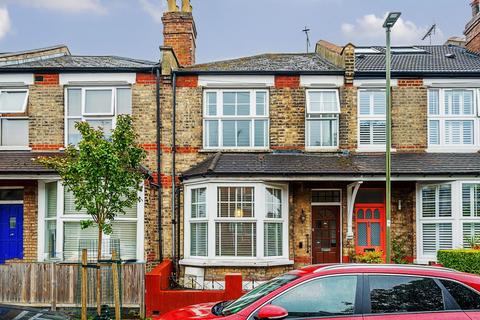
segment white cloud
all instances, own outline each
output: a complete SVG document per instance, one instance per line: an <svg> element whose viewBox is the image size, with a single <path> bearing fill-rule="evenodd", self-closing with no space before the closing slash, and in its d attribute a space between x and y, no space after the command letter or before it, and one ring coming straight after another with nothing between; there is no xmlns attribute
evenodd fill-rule
<svg viewBox="0 0 480 320"><path fill-rule="evenodd" d="M348 41L358 45L377 44L383 44L385 41L385 30L383 27L383 23L386 17L378 17L374 14L368 14L356 20L356 24L347 23L343 23L341 27L342 33L346 36ZM396 45L405 45L418 44L422 43L421 39L425 34L430 26L418 26L413 22L400 18L397 22L392 30L392 43ZM437 28L436 33L432 38L432 42L439 42L444 41L444 36L441 30Z"/></svg>
<svg viewBox="0 0 480 320"><path fill-rule="evenodd" d="M139 0L140 3L144 11L145 11L153 18L155 22L159 23L163 22L161 20L163 13L166 8L167 7L163 4L167 2L164 0Z"/></svg>
<svg viewBox="0 0 480 320"><path fill-rule="evenodd" d="M99 14L105 14L107 11L105 7L101 2L101 0L4 0L2 1L14 4L20 4L31 7L51 10L55 10L73 13L82 12L91 12Z"/></svg>
<svg viewBox="0 0 480 320"><path fill-rule="evenodd" d="M6 36L6 34L10 31L11 27L11 22L8 10L7 9L4 5L3 7L0 7L0 39L1 39Z"/></svg>

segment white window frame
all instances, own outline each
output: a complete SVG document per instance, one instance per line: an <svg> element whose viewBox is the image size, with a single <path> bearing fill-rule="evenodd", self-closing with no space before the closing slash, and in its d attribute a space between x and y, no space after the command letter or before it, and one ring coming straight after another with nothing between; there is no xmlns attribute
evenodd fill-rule
<svg viewBox="0 0 480 320"><path fill-rule="evenodd" d="M92 87L84 86L66 86L64 92L64 115L65 119L64 142L65 147L68 146L68 129L69 131L68 122L70 120L84 121L93 120L112 120L112 129L114 129L116 125L116 120L118 115L117 100L117 89L128 89L133 90L132 86L124 85L119 86ZM86 91L91 91L94 90L112 90L112 101L111 112L107 113L86 113L85 111ZM81 115L77 116L72 116L68 115L68 94L69 90L81 90ZM133 105L133 96L131 102Z"/></svg>
<svg viewBox="0 0 480 320"><path fill-rule="evenodd" d="M428 103L427 104L427 122L428 132L427 139L428 147L427 152L475 152L480 150L480 136L479 138L480 127L478 101L480 94L479 89L470 88L466 87L467 88L429 88L427 94ZM445 93L449 91L470 91L474 94L472 100L473 106L472 115L453 115L445 113ZM473 144L446 144L446 138L445 133L446 125L446 121L473 121ZM438 121L439 140L439 144L430 144L431 120ZM438 91L438 115L432 115L429 108L431 100L430 95L430 91Z"/></svg>
<svg viewBox="0 0 480 320"><path fill-rule="evenodd" d="M65 188L60 180L41 180L38 184L38 221L37 225L38 234L37 255L39 261L48 261L48 253L45 247L45 235L46 221L56 219L56 239L55 250L56 256L54 260L62 260L63 256L64 234L64 222L79 222L83 220L90 220L91 216L87 214L64 215L64 196ZM137 222L136 249L136 259L140 262L145 261L144 252L144 229L145 195L144 185L142 183L142 189L137 193L140 200L137 204L137 217L133 218L120 215L116 217L115 221ZM57 217L46 218L46 201L45 203L46 191L45 184L51 182L57 182Z"/></svg>
<svg viewBox="0 0 480 320"><path fill-rule="evenodd" d="M270 119L269 118L269 90L265 89L233 89L207 89L203 91L203 148L206 150L268 150L270 145L269 136ZM227 120L236 121L242 121L240 120L250 121L250 146L238 146L232 147L228 146L224 147L222 144L223 142L223 121L229 121ZM250 93L250 115L223 115L223 93L228 92L242 93L246 92ZM257 147L255 145L255 135L254 124L255 120L266 120L266 145ZM208 121L218 121L218 147L211 147L207 145L208 135L206 123ZM265 106L265 115L256 115L256 92L264 92L266 97ZM217 115L208 115L208 110L207 99L208 93L216 93L217 101L216 107L217 111Z"/></svg>
<svg viewBox="0 0 480 320"><path fill-rule="evenodd" d="M463 223L480 223L480 217L463 217L462 194L462 188L463 184L480 184L480 180L461 180L457 181L428 183L418 183L416 189L417 198L416 205L416 231L417 237L416 241L417 255L415 263L426 264L431 261L436 261L436 255L424 255L422 248L423 239L422 228L423 224L427 224L452 223L452 248L462 248L464 243L463 234ZM422 217L422 188L428 186L446 185L444 184L451 184L451 195L452 217L430 217L426 218Z"/></svg>
<svg viewBox="0 0 480 320"><path fill-rule="evenodd" d="M25 113L26 111L29 95L29 89L27 88L0 88L0 96L4 91L15 92L26 92L26 96L24 100L22 109L21 111L15 110L5 110L7 111L0 110L0 114L4 114L19 113Z"/></svg>
<svg viewBox="0 0 480 320"><path fill-rule="evenodd" d="M366 115L362 115L360 111L360 96L362 92L380 91L385 93L386 90L383 88L378 88L374 87L370 88L362 88L358 89L357 98L357 141L358 141L357 145L358 151L363 152L386 152L386 144L379 145L367 144L361 144L360 135L360 121L385 121L385 129L386 127L386 115L388 106L388 102L386 102L385 111L385 115L376 115L372 114ZM370 109L373 107L370 105Z"/></svg>
<svg viewBox="0 0 480 320"><path fill-rule="evenodd" d="M16 92L26 92L26 96L23 103L22 110L20 111L16 110L12 110L0 111L0 136L1 138L2 123L1 123L3 119L8 120L24 120L28 121L30 117L21 115L25 113L27 109L29 94L29 88L0 88L0 95L3 91ZM31 150L28 144L27 145L11 146L4 146L0 145L0 150ZM12 116L12 114L21 114L18 116ZM7 116L2 116L2 114L10 114ZM27 131L27 138L29 141L28 133Z"/></svg>
<svg viewBox="0 0 480 320"><path fill-rule="evenodd" d="M237 181L208 181L204 182L193 183L185 186L184 197L184 210L185 214L184 225L184 259L179 262L183 265L196 266L260 266L289 265L293 263L289 258L289 228L288 189L288 185L284 184L268 183L260 181L245 182ZM222 256L216 256L216 222L252 222L256 223L256 256L250 257ZM218 217L218 206L217 204L219 187L254 187L254 216L246 218L228 218ZM192 256L190 253L190 235L191 233L190 222L197 222L198 219L191 219L191 189L206 188L206 209L208 225L207 256L203 257ZM265 256L264 249L264 230L266 222L282 222L282 250L283 254L280 256ZM282 218L266 218L266 188L282 189Z"/></svg>
<svg viewBox="0 0 480 320"><path fill-rule="evenodd" d="M307 89L306 92L306 97L305 120L305 147L306 151L334 151L338 150L340 137L339 136L339 127L341 108L340 104L339 89ZM336 128L337 136L335 145L331 146L310 146L310 121L318 120L322 120L322 118L309 118L309 114L334 115L332 118L326 118L323 120L331 120L336 121ZM310 93L314 93L317 92L334 92L336 97L337 112L321 111L311 111L310 97Z"/></svg>

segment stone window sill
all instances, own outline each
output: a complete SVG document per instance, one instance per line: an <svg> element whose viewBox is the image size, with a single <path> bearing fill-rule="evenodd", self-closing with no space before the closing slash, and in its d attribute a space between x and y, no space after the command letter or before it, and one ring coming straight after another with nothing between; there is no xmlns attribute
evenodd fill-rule
<svg viewBox="0 0 480 320"><path fill-rule="evenodd" d="M187 258L179 261L180 265L199 267L214 267L218 266L227 267L264 267L277 266L292 265L295 263L293 261L285 258L271 259L212 259L204 258L206 259L196 258Z"/></svg>

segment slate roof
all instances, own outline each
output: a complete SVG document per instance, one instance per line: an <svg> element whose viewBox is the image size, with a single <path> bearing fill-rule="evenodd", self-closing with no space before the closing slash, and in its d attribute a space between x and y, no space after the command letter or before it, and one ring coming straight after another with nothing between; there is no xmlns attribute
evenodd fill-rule
<svg viewBox="0 0 480 320"><path fill-rule="evenodd" d="M55 170L47 168L34 160L38 157L45 156L50 156L61 155L61 152L45 152L15 151L0 151L0 174L55 174Z"/></svg>
<svg viewBox="0 0 480 320"><path fill-rule="evenodd" d="M115 70L122 71L149 70L158 64L157 62L147 61L115 56L91 56L69 55L56 57L16 64L0 66L0 72L15 70L15 71L40 70L62 70L66 71L85 70L85 71L92 70L106 70L104 71Z"/></svg>
<svg viewBox="0 0 480 320"><path fill-rule="evenodd" d="M480 56L461 47L450 45L433 45L429 46L414 46L417 48L424 50L424 53L392 53L392 73L480 73ZM377 54L356 53L356 70L358 73L381 72L385 72L385 47L372 46L374 47L360 47L363 48L373 48L381 52Z"/></svg>
<svg viewBox="0 0 480 320"><path fill-rule="evenodd" d="M185 179L202 176L293 176L306 175L310 176L333 175L385 175L385 156L381 154L315 154L293 153L243 154L229 153L218 153L188 170L182 173ZM452 153L394 153L392 157L392 175L480 175L480 153L474 153L456 154Z"/></svg>
<svg viewBox="0 0 480 320"><path fill-rule="evenodd" d="M228 60L212 62L208 63L195 65L181 69L181 72L253 72L257 73L282 72L301 72L336 73L343 74L343 69L336 66L315 53L282 53L280 54L264 54Z"/></svg>

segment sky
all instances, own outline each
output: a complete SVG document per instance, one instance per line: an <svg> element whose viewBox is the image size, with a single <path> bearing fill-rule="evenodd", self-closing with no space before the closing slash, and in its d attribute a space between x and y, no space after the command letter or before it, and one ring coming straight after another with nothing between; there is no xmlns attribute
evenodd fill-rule
<svg viewBox="0 0 480 320"><path fill-rule="evenodd" d="M302 30L306 26L310 29L311 51L315 46L315 42L322 39L342 45L351 42L357 45L383 44L385 35L381 25L388 11L402 11L402 17L393 30L392 40L395 45L416 44L429 44L429 40L421 41L422 37L432 24L437 24L437 30L432 39L432 44L442 44L449 36L462 36L464 27L471 17L470 0L191 0L198 34L197 43L197 63L212 61L271 52L306 52L306 38ZM158 48L162 42L162 30L161 17L166 6L166 0L0 0L0 52L24 50L60 44L67 44L74 55L115 55L156 61L160 58Z"/></svg>

